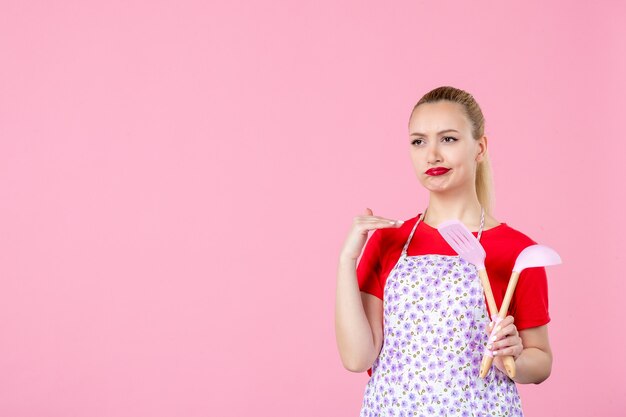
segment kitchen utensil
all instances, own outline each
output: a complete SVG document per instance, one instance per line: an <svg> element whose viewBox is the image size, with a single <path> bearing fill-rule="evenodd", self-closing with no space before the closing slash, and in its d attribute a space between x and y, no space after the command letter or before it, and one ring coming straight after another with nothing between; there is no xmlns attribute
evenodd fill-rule
<svg viewBox="0 0 626 417"><path fill-rule="evenodd" d="M452 219L444 222L439 225L437 229L446 241L464 260L475 265L478 271L482 287L486 296L489 310L489 315L492 320L496 319L498 311L484 263L486 257L486 253L479 241L469 230L463 223L456 219ZM503 356L504 363L510 367L514 367L514 360L512 356Z"/></svg>
<svg viewBox="0 0 626 417"><path fill-rule="evenodd" d="M555 250L547 246L538 244L534 244L527 247L521 251L516 260L501 307L498 313L498 318L503 319L506 317L511 300L521 272L527 268L549 266L563 263L560 257ZM493 356L485 354L481 363L481 369L480 374L481 378L485 376L490 368L493 360ZM515 362L504 362L505 369L511 379L516 375ZM490 337L497 333L494 328Z"/></svg>

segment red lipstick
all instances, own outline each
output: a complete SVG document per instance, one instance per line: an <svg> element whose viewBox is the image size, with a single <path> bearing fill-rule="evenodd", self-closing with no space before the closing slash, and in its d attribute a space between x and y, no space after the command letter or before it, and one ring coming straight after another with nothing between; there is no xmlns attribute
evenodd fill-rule
<svg viewBox="0 0 626 417"><path fill-rule="evenodd" d="M428 175L435 176L442 175L448 172L451 169L440 167L435 167L437 168L432 168L426 171L427 176Z"/></svg>

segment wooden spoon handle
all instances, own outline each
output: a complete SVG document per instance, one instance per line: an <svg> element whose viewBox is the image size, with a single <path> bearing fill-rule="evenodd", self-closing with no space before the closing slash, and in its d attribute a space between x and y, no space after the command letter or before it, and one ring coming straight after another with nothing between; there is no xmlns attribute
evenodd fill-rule
<svg viewBox="0 0 626 417"><path fill-rule="evenodd" d="M486 270L487 269L480 269L478 272L483 290L487 299L490 321L493 316L498 310L491 288ZM479 376L483 378L487 375L492 363L492 358L488 355L483 355L480 368Z"/></svg>
<svg viewBox="0 0 626 417"><path fill-rule="evenodd" d="M504 355L503 360L504 366L508 376L512 379L515 377L516 373L515 362L513 357L509 355ZM493 361L493 357L485 354L482 359L480 368L480 372L479 377L484 378L487 374L492 365Z"/></svg>
<svg viewBox="0 0 626 417"><path fill-rule="evenodd" d="M482 287L487 299L488 307L489 311L489 315L490 319L498 310L492 291L487 274L486 269L483 268L478 271Z"/></svg>
<svg viewBox="0 0 626 417"><path fill-rule="evenodd" d="M504 299L498 314L498 318L504 319L508 310L520 273L516 271L513 271L507 287ZM507 374L510 378L514 378L516 374L515 362L512 356L508 355L503 357L503 361ZM484 378L488 372L493 362L493 357L485 354L482 359L480 371L480 377Z"/></svg>
<svg viewBox="0 0 626 417"><path fill-rule="evenodd" d="M493 295L486 270L481 268L478 272L484 292L486 296L489 310L489 316L490 318L498 311L494 296ZM484 355L482 360L479 374L481 378L484 378L487 374L492 364L493 358L488 355ZM514 375L515 369L514 360L512 356L508 355L503 358L505 369L512 368Z"/></svg>

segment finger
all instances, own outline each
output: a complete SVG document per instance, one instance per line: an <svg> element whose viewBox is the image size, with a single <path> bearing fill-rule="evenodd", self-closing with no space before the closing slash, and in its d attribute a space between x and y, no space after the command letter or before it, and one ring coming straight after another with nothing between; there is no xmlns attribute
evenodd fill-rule
<svg viewBox="0 0 626 417"><path fill-rule="evenodd" d="M515 326L511 324L505 327L504 327L497 332L494 337L492 341L496 341L504 339L510 336L519 336Z"/></svg>
<svg viewBox="0 0 626 417"><path fill-rule="evenodd" d="M357 230L364 234L370 231L378 229L391 228L396 228L402 225L397 223L389 221L379 221L377 222L361 222L357 224Z"/></svg>
<svg viewBox="0 0 626 417"><path fill-rule="evenodd" d="M487 323L486 328L487 333L490 334L494 331L494 327L496 324L496 320L491 320L491 321ZM497 323L498 325L502 322L501 321Z"/></svg>
<svg viewBox="0 0 626 417"><path fill-rule="evenodd" d="M395 220L382 218L377 216L373 217L355 216L353 219L353 225L360 233L364 233L373 230L383 228L388 228L392 227L397 228L401 226L404 222L400 220Z"/></svg>
<svg viewBox="0 0 626 417"><path fill-rule="evenodd" d="M493 328L493 320L485 325L485 330L487 334L490 334Z"/></svg>
<svg viewBox="0 0 626 417"><path fill-rule="evenodd" d="M361 215L359 216L355 216L355 220L357 220L363 222L375 222L379 221L390 222L398 222L403 223L403 221L401 220L393 219L380 216L368 215Z"/></svg>
<svg viewBox="0 0 626 417"><path fill-rule="evenodd" d="M513 317L509 315L510 316L506 316L499 324L500 328L501 329L510 325L513 323Z"/></svg>
<svg viewBox="0 0 626 417"><path fill-rule="evenodd" d="M485 328L487 333L487 334L491 335L494 330L494 326L496 322L495 320L492 320L488 323L487 323Z"/></svg>
<svg viewBox="0 0 626 417"><path fill-rule="evenodd" d="M512 330L509 326L502 328L501 328L499 324L496 328L497 330L490 332L489 335L488 342L487 340L488 345L492 346L495 343L509 336L508 332ZM491 347L487 348L491 349Z"/></svg>
<svg viewBox="0 0 626 417"><path fill-rule="evenodd" d="M492 352L494 356L504 356L509 355L515 358L519 356L523 352L523 347L520 339L520 342L504 347L494 347Z"/></svg>
<svg viewBox="0 0 626 417"><path fill-rule="evenodd" d="M512 316L508 316L498 323L498 324L495 331L499 333L501 330L510 325L513 323L513 318ZM505 335L506 335L506 333L502 333Z"/></svg>
<svg viewBox="0 0 626 417"><path fill-rule="evenodd" d="M378 220L366 223L367 226L382 227L396 227L402 225L403 221L397 220L393 220L381 219L383 220Z"/></svg>
<svg viewBox="0 0 626 417"><path fill-rule="evenodd" d="M360 218L359 221L362 224L368 227L398 227L402 225L405 221L399 220L386 218L378 216L372 216L367 218Z"/></svg>
<svg viewBox="0 0 626 417"><path fill-rule="evenodd" d="M486 347L491 351L494 356L509 355L513 356L515 359L523 352L523 347L520 340L510 339L505 340L507 341L502 341L494 343L491 347Z"/></svg>
<svg viewBox="0 0 626 417"><path fill-rule="evenodd" d="M377 218L365 219L364 222L375 223L394 224L401 224L404 222L401 220L390 219L386 218L379 217Z"/></svg>
<svg viewBox="0 0 626 417"><path fill-rule="evenodd" d="M520 344L521 344L521 340L519 337L515 336L508 336L510 337L503 338L503 339L488 343L487 348L491 350L497 350L502 349Z"/></svg>
<svg viewBox="0 0 626 417"><path fill-rule="evenodd" d="M494 334L494 326L496 323L496 321L495 320L491 320L486 326L486 331L491 337L492 335L493 332ZM499 324L496 327L498 330L495 331L499 331L501 327L503 320L497 323Z"/></svg>
<svg viewBox="0 0 626 417"><path fill-rule="evenodd" d="M504 337L510 335L515 335L516 331L516 328L514 324L509 324L507 325L502 327L498 334L500 337Z"/></svg>

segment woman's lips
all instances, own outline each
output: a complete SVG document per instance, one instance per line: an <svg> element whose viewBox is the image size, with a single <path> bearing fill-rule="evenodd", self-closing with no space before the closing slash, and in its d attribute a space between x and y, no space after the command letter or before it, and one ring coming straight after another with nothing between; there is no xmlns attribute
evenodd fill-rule
<svg viewBox="0 0 626 417"><path fill-rule="evenodd" d="M448 172L451 169L439 167L437 168L432 168L426 171L426 174L429 175L435 176L442 175Z"/></svg>

